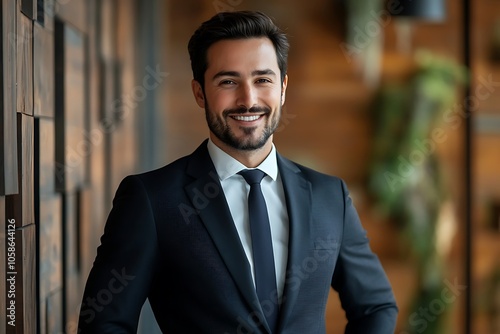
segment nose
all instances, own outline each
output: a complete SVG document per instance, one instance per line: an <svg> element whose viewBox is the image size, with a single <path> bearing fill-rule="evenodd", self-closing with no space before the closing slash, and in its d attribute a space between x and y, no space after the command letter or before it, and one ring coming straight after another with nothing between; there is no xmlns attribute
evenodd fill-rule
<svg viewBox="0 0 500 334"><path fill-rule="evenodd" d="M254 106L257 105L257 93L255 89L252 85L248 84L241 84L238 90L236 104L240 107L244 107L248 109L249 109Z"/></svg>

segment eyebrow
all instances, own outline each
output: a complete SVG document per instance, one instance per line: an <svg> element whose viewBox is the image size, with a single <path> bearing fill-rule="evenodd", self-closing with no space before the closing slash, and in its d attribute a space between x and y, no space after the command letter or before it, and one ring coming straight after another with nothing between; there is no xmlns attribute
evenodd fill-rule
<svg viewBox="0 0 500 334"><path fill-rule="evenodd" d="M256 70L252 72L252 76L267 75L271 75L276 76L276 74L273 70L269 69L266 69L262 70Z"/></svg>
<svg viewBox="0 0 500 334"><path fill-rule="evenodd" d="M236 71L220 71L213 76L212 80L214 80L220 77L226 76L233 77L241 77L240 73ZM267 75L268 75L276 76L276 74L273 70L269 69L265 69L261 70L255 70L251 72L252 76Z"/></svg>

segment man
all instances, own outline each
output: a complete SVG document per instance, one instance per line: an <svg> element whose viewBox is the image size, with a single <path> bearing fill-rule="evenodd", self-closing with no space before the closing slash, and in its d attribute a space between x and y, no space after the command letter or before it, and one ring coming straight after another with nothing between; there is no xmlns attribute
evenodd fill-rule
<svg viewBox="0 0 500 334"><path fill-rule="evenodd" d="M191 38L188 46L193 72L192 88L196 102L205 111L210 137L193 153L155 171L124 178L117 191L96 258L85 289L79 323L81 333L131 333L136 331L140 310L148 297L160 328L166 333L186 334L205 333L238 333L325 334L325 309L330 286L337 290L348 319L346 333L394 333L397 310L391 287L379 261L369 248L368 240L342 181L291 162L277 153L272 140L279 122L288 81L286 73L288 46L286 37L267 16L258 12L232 12L217 15L201 25Z"/></svg>

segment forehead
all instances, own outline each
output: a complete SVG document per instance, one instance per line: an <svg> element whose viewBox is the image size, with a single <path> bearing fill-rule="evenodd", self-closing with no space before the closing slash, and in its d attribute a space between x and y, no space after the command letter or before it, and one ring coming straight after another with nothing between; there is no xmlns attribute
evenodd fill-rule
<svg viewBox="0 0 500 334"><path fill-rule="evenodd" d="M271 41L266 37L260 38L238 39L231 40L229 39L219 41L211 45L207 51L207 72L217 72L225 70L230 71L238 71L242 72L265 68L269 68L275 70L277 74L279 70L275 48Z"/></svg>

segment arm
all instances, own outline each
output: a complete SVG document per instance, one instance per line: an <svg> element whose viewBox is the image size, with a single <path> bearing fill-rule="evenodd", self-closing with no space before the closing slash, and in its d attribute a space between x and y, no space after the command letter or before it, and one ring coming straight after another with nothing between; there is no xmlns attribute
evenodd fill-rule
<svg viewBox="0 0 500 334"><path fill-rule="evenodd" d="M397 308L391 286L378 258L371 250L369 246L369 241L350 198L345 185L342 181L342 187L344 194L344 231L338 260L332 280L332 286L339 294L343 309L345 310L348 321L346 328L346 334L355 334L359 333L366 334L372 333L377 334L390 334L394 333L397 315Z"/></svg>
<svg viewBox="0 0 500 334"><path fill-rule="evenodd" d="M148 196L141 181L136 177L128 177L123 180L118 189L113 202L113 208L108 218L94 264L88 278L83 297L79 320L79 333L135 333L141 309L148 295L158 254L155 224Z"/></svg>

